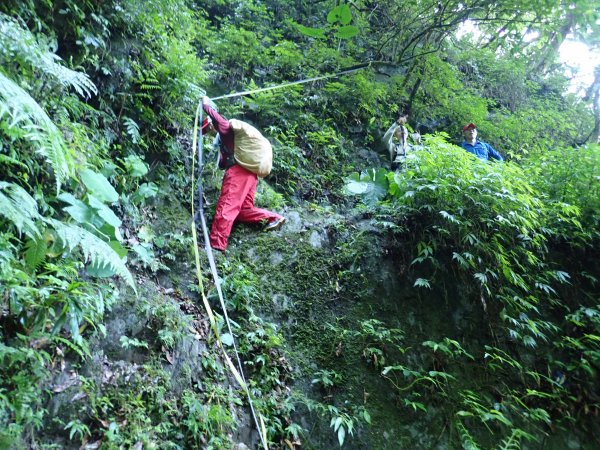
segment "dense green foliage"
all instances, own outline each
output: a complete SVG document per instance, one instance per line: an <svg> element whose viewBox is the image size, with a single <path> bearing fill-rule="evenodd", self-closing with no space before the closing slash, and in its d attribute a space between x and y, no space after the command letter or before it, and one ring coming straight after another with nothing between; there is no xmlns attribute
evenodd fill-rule
<svg viewBox="0 0 600 450"><path fill-rule="evenodd" d="M470 327L463 324L452 336L436 335L442 330L430 330L436 340L421 343L432 350L429 373L411 365L417 355L408 349L396 360L387 355L382 373L403 396L405 403L425 411L443 399L447 417L453 417L452 424L465 446L481 442L485 449L494 445L473 425L479 422L497 433L495 440L539 440L548 424L581 424L598 409L597 389L591 379L597 372L597 319L600 306L594 296L598 266L590 255L598 244L598 184L594 182L600 149L597 145L582 149L585 167L573 178L572 149L548 153L539 164L547 170L524 169L512 163L491 164L480 161L439 137L429 137L426 141L427 150L415 152L403 173L391 173L386 177L365 175L348 186L353 190L377 190L390 199L373 208L378 223L392 232L404 259L410 261L409 277L419 289L451 291L450 298L463 298L481 309L481 320L488 328L487 332L478 331L477 343ZM568 193L580 183L585 186L576 199Z"/></svg>
<svg viewBox="0 0 600 450"><path fill-rule="evenodd" d="M568 33L596 43L598 7L590 0L509 2L362 1L342 2L127 0L102 2L65 0L6 0L0 6L0 448L76 447L88 443L106 448L231 448L235 442L236 408L247 405L243 391L229 386L227 371L208 335L190 271L176 264L191 261L188 212L176 210L175 202L189 208L191 152L189 135L198 98L360 68L351 74L218 103L223 116L243 118L257 125L274 144L274 170L256 197L266 207L290 205L325 218L329 207L371 219L371 236L340 221L328 231L337 238L334 256L299 244L287 271L270 275L241 255L218 261L250 387L273 448L320 447L332 442L298 425L324 420L338 445L352 445L351 436L381 445L384 428L421 420L421 413L435 411L439 419L427 432L444 437L452 448L519 448L523 441L540 446L558 430L569 429L597 444L592 424L599 411L600 317L597 252L600 245L600 150L597 144L599 82L584 97L567 93L570 81L556 59L559 45ZM441 301L460 312L469 304L469 320L411 335L403 322L363 307L377 289L366 285L370 259L392 260L404 283L395 300L399 306L407 297ZM107 312L134 309L147 334L117 336L116 353L138 350L143 356L119 382L108 383L97 373L83 375L85 364L97 364L98 342L105 338ZM409 113L409 127L424 134L424 143L401 172L389 172L375 155L382 133L401 111ZM317 320L291 326L287 337L262 314L278 286L263 281L270 276L285 285L301 319L315 315ZM509 159L505 164L484 164L455 146L462 123L477 122L482 136ZM206 344L196 376L189 367L182 369L181 386L166 362L185 347L190 328ZM56 379L74 372L84 404L53 418L50 404L63 391ZM397 402L384 414L357 393L361 382L393 392ZM215 200L220 183L211 160L204 175L206 195ZM467 19L479 26L480 35L458 37L457 30ZM161 276L177 287L171 295L155 295ZM353 320L343 320L337 302L356 312ZM302 368L295 389L289 359ZM292 246L282 240L270 249L285 254ZM347 194L348 190L363 193L361 201ZM399 441L405 449L417 441Z"/></svg>

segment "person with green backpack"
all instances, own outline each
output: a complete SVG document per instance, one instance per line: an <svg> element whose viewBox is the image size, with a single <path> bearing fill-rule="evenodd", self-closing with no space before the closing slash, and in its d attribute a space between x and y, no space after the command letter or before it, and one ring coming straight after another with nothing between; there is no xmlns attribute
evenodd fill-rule
<svg viewBox="0 0 600 450"><path fill-rule="evenodd" d="M273 212L253 206L259 176L263 178L270 173L272 166L272 148L270 142L255 128L247 123L235 119L229 120L222 117L212 106L209 98L205 95L202 99L203 109L208 116L203 120L202 127L203 134L218 134L218 140L220 147L219 167L225 170L220 197L217 204L210 235L210 243L212 248L221 251L225 251L228 245L228 239L235 222L252 223L266 222L265 230L270 231L279 229L286 221L285 217Z"/></svg>

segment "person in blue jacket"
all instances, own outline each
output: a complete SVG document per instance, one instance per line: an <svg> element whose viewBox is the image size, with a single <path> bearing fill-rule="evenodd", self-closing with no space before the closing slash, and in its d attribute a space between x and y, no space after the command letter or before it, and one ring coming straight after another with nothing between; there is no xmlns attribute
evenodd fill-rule
<svg viewBox="0 0 600 450"><path fill-rule="evenodd" d="M463 127L463 131L464 141L459 145L468 152L473 154L483 160L495 159L499 161L503 161L503 157L489 144L483 141L477 139L477 128L475 124L469 123Z"/></svg>

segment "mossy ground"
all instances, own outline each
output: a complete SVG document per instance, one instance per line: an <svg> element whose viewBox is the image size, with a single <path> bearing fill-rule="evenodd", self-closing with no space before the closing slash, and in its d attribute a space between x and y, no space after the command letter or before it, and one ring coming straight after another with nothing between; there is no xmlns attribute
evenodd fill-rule
<svg viewBox="0 0 600 450"><path fill-rule="evenodd" d="M420 438L413 437L398 425L414 423L417 415L407 411L404 420L399 405L401 400L380 375L382 366L375 367L364 356L365 342L350 337L366 318L376 318L391 328L407 325L407 315L418 328L423 316L427 315L427 305L421 304L421 310L415 314L414 303L420 301L404 287L401 278L392 283L400 291L389 293L389 277L398 274L387 271L399 270L392 261L387 270L381 262L382 236L362 232L351 224L348 217L339 216L333 221L325 221L306 211L301 211L302 220L313 225L329 236L326 246L316 246L307 238L311 230L301 227L300 232L284 230L274 234L258 233L241 225L234 232L233 239L239 242L232 252L237 261L248 265L259 280L261 294L254 306L258 313L277 323L286 339L285 350L296 371L294 388L298 396L349 411L361 406L368 410L372 419L372 425L354 423L357 428L355 438L347 440L345 445L349 448L413 448L416 442L423 444L435 438L428 435L427 425L418 426ZM321 448L338 445L335 435L329 425L329 418L311 414L300 402L298 411L306 415L302 420L309 430L306 448ZM343 374L343 380L331 389L324 389L312 381L318 371L325 369Z"/></svg>

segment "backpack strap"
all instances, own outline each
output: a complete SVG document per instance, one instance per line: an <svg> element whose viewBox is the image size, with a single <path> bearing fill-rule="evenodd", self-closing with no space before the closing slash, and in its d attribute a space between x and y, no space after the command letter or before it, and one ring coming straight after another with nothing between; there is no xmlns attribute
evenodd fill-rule
<svg viewBox="0 0 600 450"><path fill-rule="evenodd" d="M219 146L220 151L219 154L219 168L226 170L237 163L234 157L234 151L228 148L223 142L219 135L217 135L218 141L216 142Z"/></svg>

